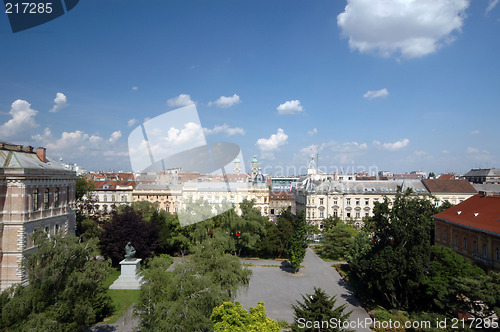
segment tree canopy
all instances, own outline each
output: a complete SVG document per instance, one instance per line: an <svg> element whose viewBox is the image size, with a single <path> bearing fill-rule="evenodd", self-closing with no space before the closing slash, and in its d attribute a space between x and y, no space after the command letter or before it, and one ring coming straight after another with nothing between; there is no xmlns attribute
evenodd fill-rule
<svg viewBox="0 0 500 332"><path fill-rule="evenodd" d="M225 253L222 243L214 239L208 238L199 245L193 248L193 254L184 258L182 262L175 265L171 272L166 272L170 265L171 261L163 257L156 257L151 260L150 266L144 273L145 284L141 288L141 299L136 308L140 314L141 326L144 331L208 331L212 330L212 323L210 317L214 308L224 302L234 300L238 289L242 286L248 285L250 270L242 267L237 257Z"/></svg>
<svg viewBox="0 0 500 332"><path fill-rule="evenodd" d="M211 317L213 327L215 332L279 332L280 328L279 323L267 317L265 310L264 302L259 302L256 307L250 307L249 312L245 310L239 302L234 303L230 302L226 302L214 308Z"/></svg>
<svg viewBox="0 0 500 332"><path fill-rule="evenodd" d="M159 244L159 233L158 226L153 223L144 221L141 212L135 210L131 207L127 206L122 209L120 213L113 213L111 221L102 225L102 231L99 236L101 250L106 257L111 258L114 266L117 266L120 261L124 258L124 251L125 245L130 241L136 250L136 257L141 258L147 258L155 251Z"/></svg>
<svg viewBox="0 0 500 332"><path fill-rule="evenodd" d="M98 255L96 243L93 239L85 243L80 243L77 237L69 235L63 237L59 234L49 237L44 233L38 231L34 236L34 243L37 248L22 261L29 282L28 286L17 285L1 293L1 328L11 330L62 331L78 331L107 316L112 310L111 300L106 294L102 282L111 271L109 262L96 259Z"/></svg>
<svg viewBox="0 0 500 332"><path fill-rule="evenodd" d="M316 326L319 324L314 324L308 327L303 323L308 322L333 322L332 319L336 321L337 325L341 326L342 322L346 321L352 312L345 312L346 305L336 306L336 297L329 297L322 289L314 287L314 293L312 294L302 295L303 302L297 301L296 305L292 305L294 312L294 322L292 326L292 331L301 331L305 332L309 331L313 332L341 331L342 329L331 325L335 324L325 324L329 326Z"/></svg>

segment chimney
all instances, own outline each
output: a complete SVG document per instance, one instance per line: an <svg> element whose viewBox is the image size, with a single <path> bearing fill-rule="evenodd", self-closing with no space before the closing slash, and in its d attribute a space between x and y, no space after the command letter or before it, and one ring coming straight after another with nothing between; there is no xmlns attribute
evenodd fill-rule
<svg viewBox="0 0 500 332"><path fill-rule="evenodd" d="M39 159L44 163L46 163L46 148L42 147L40 147L36 149L36 153Z"/></svg>

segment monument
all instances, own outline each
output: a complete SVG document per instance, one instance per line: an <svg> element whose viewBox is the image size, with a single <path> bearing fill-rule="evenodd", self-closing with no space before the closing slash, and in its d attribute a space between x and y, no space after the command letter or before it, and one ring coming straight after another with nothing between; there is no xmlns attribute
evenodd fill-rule
<svg viewBox="0 0 500 332"><path fill-rule="evenodd" d="M140 263L142 259L134 258L136 251L129 241L125 247L125 258L120 262L121 270L121 274L117 280L108 288L113 289L120 289L135 290L139 289L142 282L142 277L138 274Z"/></svg>

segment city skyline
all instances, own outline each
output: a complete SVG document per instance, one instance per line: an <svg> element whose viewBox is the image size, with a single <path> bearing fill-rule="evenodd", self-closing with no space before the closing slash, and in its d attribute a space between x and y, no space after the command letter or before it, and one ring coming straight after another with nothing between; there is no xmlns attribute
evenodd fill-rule
<svg viewBox="0 0 500 332"><path fill-rule="evenodd" d="M89 170L131 170L126 139L131 131L146 120L194 102L208 142L227 141L240 145L247 170L254 154L263 168L274 174L287 167L304 168L311 153L319 153L319 165L331 169L375 169L399 172L418 170L430 172L465 172L472 168L500 167L500 147L497 134L500 117L500 80L498 58L500 43L494 32L500 27L500 7L497 0L477 2L463 0L449 1L272 1L90 1L80 2L71 12L49 23L18 33L11 33L6 14L0 14L0 141L47 147L48 156L77 164Z"/></svg>

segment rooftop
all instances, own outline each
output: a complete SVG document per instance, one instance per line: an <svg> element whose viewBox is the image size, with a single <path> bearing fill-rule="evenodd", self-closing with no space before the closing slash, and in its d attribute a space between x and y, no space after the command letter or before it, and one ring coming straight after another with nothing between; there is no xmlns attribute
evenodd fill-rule
<svg viewBox="0 0 500 332"><path fill-rule="evenodd" d="M500 196L492 195L481 195L477 194L462 202L452 207L433 216L433 218L460 225L464 227L487 232L500 236Z"/></svg>
<svg viewBox="0 0 500 332"><path fill-rule="evenodd" d="M432 194L439 193L459 193L476 194L477 192L475 188L468 181L464 179L457 180L451 179L424 179L422 181L425 186Z"/></svg>

